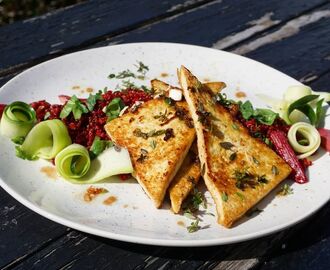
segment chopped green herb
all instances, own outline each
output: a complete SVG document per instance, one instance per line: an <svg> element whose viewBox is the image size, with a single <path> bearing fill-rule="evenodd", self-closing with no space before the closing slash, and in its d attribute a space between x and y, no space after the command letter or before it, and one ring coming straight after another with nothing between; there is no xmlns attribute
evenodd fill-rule
<svg viewBox="0 0 330 270"><path fill-rule="evenodd" d="M184 212L184 216L190 219L194 220L198 219L197 218L192 212L188 207Z"/></svg>
<svg viewBox="0 0 330 270"><path fill-rule="evenodd" d="M123 71L122 71L118 73L115 77L115 78L120 79L128 78L130 77L134 78L136 77L134 73L128 69Z"/></svg>
<svg viewBox="0 0 330 270"><path fill-rule="evenodd" d="M73 95L69 101L64 105L60 114L60 118L62 119L66 118L72 111L75 120L76 120L80 119L82 114L84 113L88 113L88 109L86 107L77 97L78 96Z"/></svg>
<svg viewBox="0 0 330 270"><path fill-rule="evenodd" d="M240 111L244 119L248 120L252 115L253 115L254 111L253 107L250 101L245 101L245 102L240 104Z"/></svg>
<svg viewBox="0 0 330 270"><path fill-rule="evenodd" d="M96 136L95 137L89 151L90 151L90 155L92 159L96 157L100 154L106 149L113 146L113 142L106 140L101 140L100 137Z"/></svg>
<svg viewBox="0 0 330 270"><path fill-rule="evenodd" d="M144 64L143 62L139 61L138 60L138 65L134 65L138 68L137 71L137 72L142 74L143 76L143 80L144 78L144 77L147 71L149 71L149 67Z"/></svg>
<svg viewBox="0 0 330 270"><path fill-rule="evenodd" d="M191 233L198 231L200 228L199 224L199 220L197 218L197 220L191 223L190 226L187 227L188 232Z"/></svg>
<svg viewBox="0 0 330 270"><path fill-rule="evenodd" d="M22 145L25 139L26 138L22 136L18 136L20 137L13 138L11 141L16 144L21 145Z"/></svg>
<svg viewBox="0 0 330 270"><path fill-rule="evenodd" d="M148 151L144 149L141 148L140 151L140 155L138 159L137 158L137 162L141 162L140 163L144 162L144 160L148 158Z"/></svg>
<svg viewBox="0 0 330 270"><path fill-rule="evenodd" d="M139 87L134 84L134 83L129 80L123 80L122 83L122 89L138 89Z"/></svg>
<svg viewBox="0 0 330 270"><path fill-rule="evenodd" d="M110 79L117 77L116 76L116 74L112 74L114 73L108 75L109 80Z"/></svg>
<svg viewBox="0 0 330 270"><path fill-rule="evenodd" d="M218 129L218 126L217 128L214 124L214 126L212 126L212 134L219 138L221 141L224 137L224 133Z"/></svg>
<svg viewBox="0 0 330 270"><path fill-rule="evenodd" d="M234 152L230 154L229 159L230 161L234 161L235 160L237 156L237 152Z"/></svg>
<svg viewBox="0 0 330 270"><path fill-rule="evenodd" d="M117 97L112 100L111 101L106 107L105 112L108 118L108 121L110 121L118 117L121 111L125 106L125 105L121 98Z"/></svg>
<svg viewBox="0 0 330 270"><path fill-rule="evenodd" d="M279 173L279 172L278 168L274 165L273 164L271 171L272 169L272 173L275 175L278 175Z"/></svg>
<svg viewBox="0 0 330 270"><path fill-rule="evenodd" d="M150 143L151 148L154 149L156 148L157 142L154 140L153 139Z"/></svg>
<svg viewBox="0 0 330 270"><path fill-rule="evenodd" d="M228 200L228 196L226 192L222 192L221 195L221 197L222 201L227 202Z"/></svg>
<svg viewBox="0 0 330 270"><path fill-rule="evenodd" d="M211 118L210 120L211 113L205 110L204 105L199 101L197 105L198 109L197 109L196 113L198 116L198 121L202 123L202 125L206 127L207 128L211 128Z"/></svg>
<svg viewBox="0 0 330 270"><path fill-rule="evenodd" d="M226 94L224 94L218 93L218 94L214 96L215 101L224 106L227 107L233 104L236 104L236 102L232 100L227 99L227 98Z"/></svg>
<svg viewBox="0 0 330 270"><path fill-rule="evenodd" d="M267 184L269 182L265 175L261 175L263 176L259 176L258 175L257 180L259 183Z"/></svg>
<svg viewBox="0 0 330 270"><path fill-rule="evenodd" d="M207 208L206 201L202 193L196 188L194 188L191 201L192 201L192 205L193 209L197 209L198 210L200 205L205 209Z"/></svg>
<svg viewBox="0 0 330 270"><path fill-rule="evenodd" d="M234 122L232 125L233 129L238 130L239 130L239 128Z"/></svg>
<svg viewBox="0 0 330 270"><path fill-rule="evenodd" d="M154 116L153 118L155 119L159 119L161 121L159 122L164 122L168 121L168 118L169 114L166 108L163 114L161 111L159 114Z"/></svg>
<svg viewBox="0 0 330 270"><path fill-rule="evenodd" d="M100 89L99 92L93 95L94 94L90 94L88 98L87 99L86 103L87 107L90 110L88 111L93 111L94 107L96 104L97 100L103 100L102 93L102 92Z"/></svg>
<svg viewBox="0 0 330 270"><path fill-rule="evenodd" d="M245 196L241 193L240 192L236 192L236 194L242 201L245 200Z"/></svg>
<svg viewBox="0 0 330 270"><path fill-rule="evenodd" d="M15 148L16 156L22 159L27 160L36 160L39 158L36 156L31 156L26 153L22 150L20 146L16 146Z"/></svg>
<svg viewBox="0 0 330 270"><path fill-rule="evenodd" d="M152 130L148 132L142 132L141 129L137 128L133 131L133 135L137 137L142 137L144 139L148 139L150 137L154 137L159 136L165 134L166 134L166 130Z"/></svg>
<svg viewBox="0 0 330 270"><path fill-rule="evenodd" d="M258 181L255 181L255 177L248 172L244 171L235 171L234 176L234 177L236 180L236 187L239 189L243 190L247 187L249 187L253 188L260 183L256 182Z"/></svg>
<svg viewBox="0 0 330 270"><path fill-rule="evenodd" d="M253 156L252 155L253 161L254 163L258 165L260 164L258 160Z"/></svg>
<svg viewBox="0 0 330 270"><path fill-rule="evenodd" d="M231 150L232 146L233 148L234 146L232 143L228 142L220 142L220 146L225 149L227 150Z"/></svg>
<svg viewBox="0 0 330 270"><path fill-rule="evenodd" d="M269 109L256 109L253 113L254 118L259 122L263 124L270 125L272 125L277 117L278 117L278 114Z"/></svg>
<svg viewBox="0 0 330 270"><path fill-rule="evenodd" d="M277 195L282 196L290 195L293 194L293 190L288 184L284 184L282 188L278 191Z"/></svg>
<svg viewBox="0 0 330 270"><path fill-rule="evenodd" d="M164 97L166 98L164 99L166 104L171 105L175 104L175 101L172 99L168 97Z"/></svg>

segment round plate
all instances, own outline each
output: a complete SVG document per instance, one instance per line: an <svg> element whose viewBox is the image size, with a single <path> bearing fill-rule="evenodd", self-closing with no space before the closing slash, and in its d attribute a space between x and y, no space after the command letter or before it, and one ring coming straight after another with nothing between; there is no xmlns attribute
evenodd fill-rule
<svg viewBox="0 0 330 270"><path fill-rule="evenodd" d="M156 209L138 184L133 180L123 182L119 180L95 185L108 189L109 193L100 195L94 201L86 203L83 199L83 195L89 185L74 185L58 177L54 180L43 173L51 164L46 161L25 161L16 157L13 143L4 137L0 139L0 184L10 194L24 205L43 216L54 221L81 231L113 239L144 244L171 246L203 246L233 243L258 237L281 230L298 222L311 215L328 201L330 194L330 182L328 176L329 155L321 150L313 157L314 161L308 172L310 181L302 186L289 180L284 181L293 187L293 194L283 197L275 196L280 186L256 206L263 211L250 217L243 217L232 229L227 229L217 224L215 216L202 214L201 229L194 233L188 233L187 227L192 221L181 215L173 215L166 200L161 209ZM164 43L138 43L112 46L88 50L66 55L38 65L20 74L0 89L0 103L9 103L16 100L30 102L45 99L52 103L59 103L57 96L61 94L70 95L87 96L90 87L96 90L106 87L113 90L121 81L107 78L108 74L128 69L136 70L137 61L141 61L149 67L146 81L135 80L137 84L149 85L149 79L158 78L177 85L176 70L181 64L187 67L203 81L224 81L228 86L225 91L229 97L235 98L235 92L244 92L249 100L257 107L265 107L254 94L261 93L280 98L288 86L300 83L284 74L258 62L233 54L217 50L188 45ZM205 191L208 207L207 212L215 214L214 203L209 193ZM110 195L116 197L117 201L111 205L105 205L101 202ZM330 122L328 117L325 124L329 128Z"/></svg>

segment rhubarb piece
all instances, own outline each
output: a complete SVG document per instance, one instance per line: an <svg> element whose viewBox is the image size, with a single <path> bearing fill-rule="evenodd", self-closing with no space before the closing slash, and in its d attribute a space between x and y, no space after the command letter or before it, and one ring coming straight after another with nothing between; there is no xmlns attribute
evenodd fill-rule
<svg viewBox="0 0 330 270"><path fill-rule="evenodd" d="M302 184L308 182L307 176L305 174L304 169L302 165L295 154L289 143L286 135L283 131L279 130L274 130L270 129L268 133L268 136L270 140L274 146L276 151L286 162L292 169L295 182Z"/></svg>

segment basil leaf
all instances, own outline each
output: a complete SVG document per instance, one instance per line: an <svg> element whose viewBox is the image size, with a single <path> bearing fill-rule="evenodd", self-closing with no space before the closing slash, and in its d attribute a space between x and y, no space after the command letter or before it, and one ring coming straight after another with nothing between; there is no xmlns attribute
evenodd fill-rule
<svg viewBox="0 0 330 270"><path fill-rule="evenodd" d="M97 100L103 100L102 93L101 89L99 92L94 95L92 94L91 93L87 99L86 103L87 107L90 110L88 111L93 111L95 104L96 106Z"/></svg>
<svg viewBox="0 0 330 270"><path fill-rule="evenodd" d="M100 137L96 136L95 136L94 140L91 146L89 152L90 150L90 155L92 159L93 159L103 152L106 149L113 146L113 142L106 140L101 140Z"/></svg>
<svg viewBox="0 0 330 270"><path fill-rule="evenodd" d="M243 118L247 120L253 115L254 111L253 107L250 101L247 101L241 104L240 105L240 111L242 114Z"/></svg>
<svg viewBox="0 0 330 270"><path fill-rule="evenodd" d="M75 120L76 120L80 119L82 114L84 113L88 113L88 110L84 104L74 95L73 95L70 100L66 103L62 110L60 114L60 118L62 119L66 118L72 111Z"/></svg>
<svg viewBox="0 0 330 270"><path fill-rule="evenodd" d="M258 122L263 123L261 124L271 125L273 124L278 115L278 114L269 109L256 109L253 114Z"/></svg>
<svg viewBox="0 0 330 270"><path fill-rule="evenodd" d="M322 106L324 99L319 100L316 104L316 117L315 126L318 126L320 124L320 120L324 117L325 111Z"/></svg>
<svg viewBox="0 0 330 270"><path fill-rule="evenodd" d="M106 110L106 114L108 118L108 121L110 121L118 117L120 113L120 112L125 106L125 105L121 98L117 97L118 98L115 98L107 105Z"/></svg>
<svg viewBox="0 0 330 270"><path fill-rule="evenodd" d="M301 112L307 116L310 121L312 125L315 125L316 121L316 115L312 107L311 106L306 104L307 105L301 106L295 109Z"/></svg>

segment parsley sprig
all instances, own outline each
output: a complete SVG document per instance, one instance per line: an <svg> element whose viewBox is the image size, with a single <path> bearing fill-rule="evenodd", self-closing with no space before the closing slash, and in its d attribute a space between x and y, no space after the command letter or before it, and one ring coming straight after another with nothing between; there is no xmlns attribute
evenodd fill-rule
<svg viewBox="0 0 330 270"><path fill-rule="evenodd" d="M75 120L79 120L81 117L83 113L88 113L88 110L86 106L78 99L76 95L73 95L69 101L64 105L60 114L60 118L63 119L69 116L71 112L73 114Z"/></svg>

